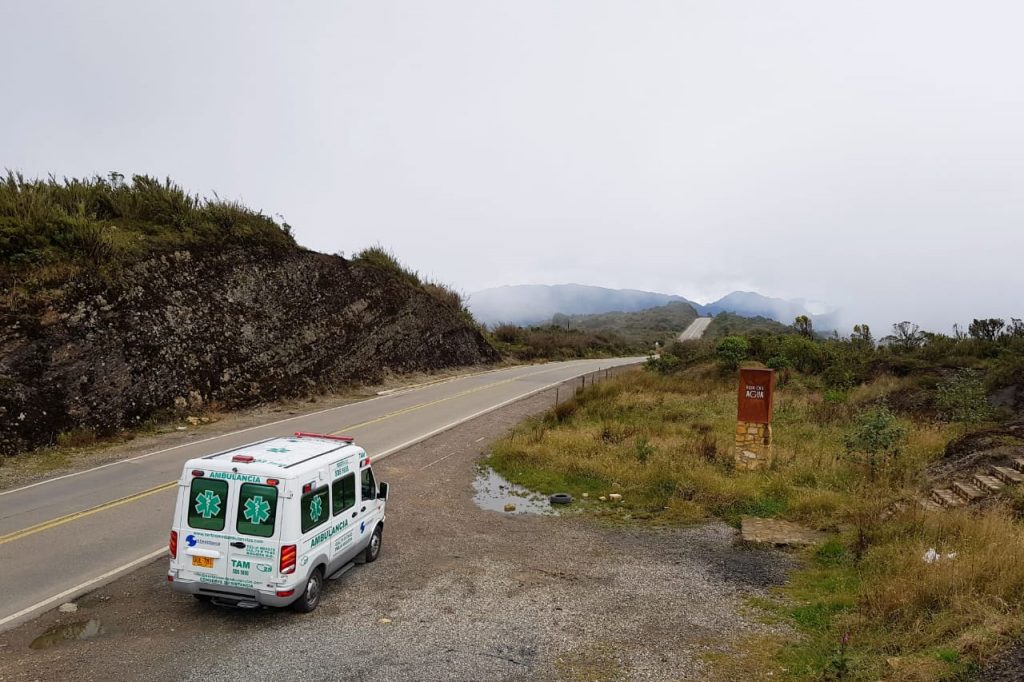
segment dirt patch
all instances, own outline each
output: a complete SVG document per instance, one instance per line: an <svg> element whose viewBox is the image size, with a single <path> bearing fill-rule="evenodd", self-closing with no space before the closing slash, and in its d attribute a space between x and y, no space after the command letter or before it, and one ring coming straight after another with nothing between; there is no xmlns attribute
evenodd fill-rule
<svg viewBox="0 0 1024 682"><path fill-rule="evenodd" d="M931 464L926 473L930 482L950 479L959 476L970 477L975 471L983 469L993 464L1005 465L1007 458L1024 456L1024 422L1018 421L967 434L950 442L946 447L943 456Z"/></svg>
<svg viewBox="0 0 1024 682"><path fill-rule="evenodd" d="M1017 642L1015 645L1005 651L994 661L985 667L973 678L979 682L1018 682L1024 679L1024 642Z"/></svg>
<svg viewBox="0 0 1024 682"><path fill-rule="evenodd" d="M0 680L72 678L79 680L109 680L114 660L119 677L130 679L290 679L300 670L306 678L372 680L700 679L706 677L708 654L727 652L737 638L772 631L745 611L744 600L783 582L793 559L777 551L751 551L736 543L737 531L721 523L671 529L610 528L583 517L504 514L480 509L473 501L476 464L491 442L524 417L549 407L553 396L545 393L488 414L381 461L377 474L392 485L383 553L378 563L359 567L329 585L319 610L306 616L286 611L235 611L211 607L168 591L162 559L80 599L77 614L51 613L0 636ZM103 623L103 632L88 640L66 639L46 649L30 649L31 641L56 627L93 618Z"/></svg>
<svg viewBox="0 0 1024 682"><path fill-rule="evenodd" d="M816 544L822 541L828 536L824 533L806 528L797 524L776 519L749 517L742 517L741 522L741 536L744 541L782 546L800 546Z"/></svg>

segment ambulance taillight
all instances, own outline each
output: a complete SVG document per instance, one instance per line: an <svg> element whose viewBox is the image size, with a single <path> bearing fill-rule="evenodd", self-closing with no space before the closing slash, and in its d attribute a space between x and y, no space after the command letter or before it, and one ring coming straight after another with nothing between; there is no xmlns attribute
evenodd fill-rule
<svg viewBox="0 0 1024 682"><path fill-rule="evenodd" d="M280 566L279 570L280 574L289 574L294 573L296 567L297 549L297 545L285 545L281 547Z"/></svg>
<svg viewBox="0 0 1024 682"><path fill-rule="evenodd" d="M178 535L176 531L172 530L170 533L169 543L168 546L169 552L172 558L176 558L177 549L177 545Z"/></svg>

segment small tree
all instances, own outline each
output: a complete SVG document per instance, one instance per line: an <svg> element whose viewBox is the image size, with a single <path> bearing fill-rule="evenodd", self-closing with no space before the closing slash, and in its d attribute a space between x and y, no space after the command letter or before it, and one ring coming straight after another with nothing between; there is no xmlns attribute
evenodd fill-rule
<svg viewBox="0 0 1024 682"><path fill-rule="evenodd" d="M853 332L851 335L851 341L858 343L859 345L874 346L874 340L869 325L865 324L856 324L853 328Z"/></svg>
<svg viewBox="0 0 1024 682"><path fill-rule="evenodd" d="M795 318L793 326L800 335L806 338L813 338L814 333L812 320L806 315L800 315Z"/></svg>
<svg viewBox="0 0 1024 682"><path fill-rule="evenodd" d="M926 336L920 331L919 325L913 323L909 321L903 321L893 325L893 334L884 338L885 341L889 343L895 348L902 351L911 351L916 349L923 345Z"/></svg>
<svg viewBox="0 0 1024 682"><path fill-rule="evenodd" d="M968 327L968 334L973 338L984 341L994 341L1000 336L1005 325L1005 320L998 318L988 318L986 319L974 319Z"/></svg>
<svg viewBox="0 0 1024 682"><path fill-rule="evenodd" d="M879 470L899 453L900 446L905 436L905 429L887 406L882 405L862 412L856 417L853 427L847 435L845 441L848 452L863 456L868 466L870 480L875 481Z"/></svg>
<svg viewBox="0 0 1024 682"><path fill-rule="evenodd" d="M735 371L741 362L747 358L749 350L749 344L746 338L738 336L728 336L721 341L716 348L715 353L718 363L723 370Z"/></svg>

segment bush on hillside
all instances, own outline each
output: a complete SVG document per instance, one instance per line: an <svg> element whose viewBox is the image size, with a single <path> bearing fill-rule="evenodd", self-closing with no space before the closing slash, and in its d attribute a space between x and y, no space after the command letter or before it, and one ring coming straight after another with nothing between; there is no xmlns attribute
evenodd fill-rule
<svg viewBox="0 0 1024 682"><path fill-rule="evenodd" d="M739 336L729 336L724 339L716 346L715 355L718 363L721 368L726 371L735 371L739 366L741 362L747 358L749 350L749 344L746 338Z"/></svg>
<svg viewBox="0 0 1024 682"><path fill-rule="evenodd" d="M296 247L290 226L234 202L191 195L168 179L162 182L146 175L135 175L129 183L118 173L81 179L26 180L22 174L9 171L0 182L0 264L9 267L35 266L69 260L106 264L118 258L134 258L155 250L240 244L279 249Z"/></svg>

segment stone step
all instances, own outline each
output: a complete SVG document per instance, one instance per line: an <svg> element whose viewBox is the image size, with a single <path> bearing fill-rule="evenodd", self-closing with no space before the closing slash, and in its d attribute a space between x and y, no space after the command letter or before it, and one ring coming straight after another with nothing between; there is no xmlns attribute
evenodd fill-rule
<svg viewBox="0 0 1024 682"><path fill-rule="evenodd" d="M954 481L951 486L954 493L966 502L970 503L981 498L986 496L986 492L970 483L959 481Z"/></svg>
<svg viewBox="0 0 1024 682"><path fill-rule="evenodd" d="M1024 472L1024 457L1014 457L1011 461L1013 467L1019 471Z"/></svg>
<svg viewBox="0 0 1024 682"><path fill-rule="evenodd" d="M928 498L920 498L918 501L919 506L925 511L930 512L942 511L943 507L936 503L932 500Z"/></svg>
<svg viewBox="0 0 1024 682"><path fill-rule="evenodd" d="M991 475L978 473L973 476L973 480L976 486L993 493L1002 489L1004 485L999 479Z"/></svg>
<svg viewBox="0 0 1024 682"><path fill-rule="evenodd" d="M933 489L931 492L931 496L933 500L944 507L955 507L964 505L964 501L955 494L949 489Z"/></svg>
<svg viewBox="0 0 1024 682"><path fill-rule="evenodd" d="M993 474L1005 483L1010 484L1016 484L1024 482L1024 474L1011 468L993 465L991 468Z"/></svg>

